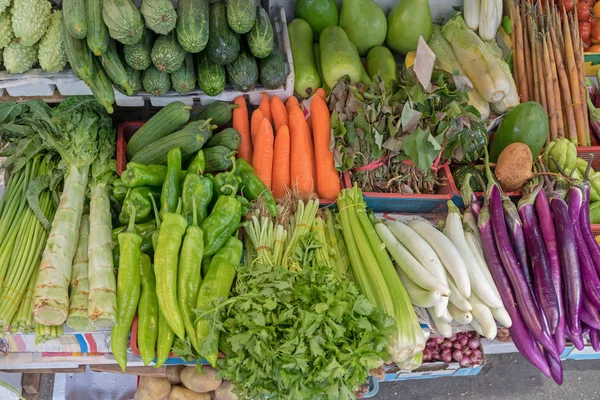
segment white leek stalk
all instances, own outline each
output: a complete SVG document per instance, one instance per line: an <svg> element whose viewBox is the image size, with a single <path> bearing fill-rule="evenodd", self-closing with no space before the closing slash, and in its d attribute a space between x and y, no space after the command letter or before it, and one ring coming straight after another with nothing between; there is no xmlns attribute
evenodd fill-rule
<svg viewBox="0 0 600 400"><path fill-rule="evenodd" d="M482 40L489 41L495 40L496 34L501 22L503 8L502 0L481 0L479 19L479 35ZM465 12L465 21L466 19L466 10Z"/></svg>
<svg viewBox="0 0 600 400"><path fill-rule="evenodd" d="M66 322L69 327L79 332L90 331L92 328L88 318L88 299L89 291L88 268L88 246L90 230L89 215L85 213L81 219L77 248L73 263L70 287L70 294L69 315Z"/></svg>
<svg viewBox="0 0 600 400"><path fill-rule="evenodd" d="M477 34L468 29L460 13L458 13L446 24L442 28L445 38L451 43L455 56L462 66L467 75L475 87L486 101L493 103L501 101L511 91L511 82L510 77L503 68L499 60Z"/></svg>
<svg viewBox="0 0 600 400"><path fill-rule="evenodd" d="M464 0L463 5L464 18L468 28L474 31L478 31L480 16L481 0Z"/></svg>

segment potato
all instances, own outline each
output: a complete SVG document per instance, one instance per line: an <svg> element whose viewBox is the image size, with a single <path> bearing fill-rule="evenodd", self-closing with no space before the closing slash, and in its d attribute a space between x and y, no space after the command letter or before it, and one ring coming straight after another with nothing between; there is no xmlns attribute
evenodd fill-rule
<svg viewBox="0 0 600 400"><path fill-rule="evenodd" d="M180 375L181 371L186 367L183 365L170 365L166 367L166 377L172 385L173 384L177 384L181 383Z"/></svg>
<svg viewBox="0 0 600 400"><path fill-rule="evenodd" d="M223 381L220 387L215 390L215 400L237 400L238 398L233 392L233 385L231 382L227 381Z"/></svg>
<svg viewBox="0 0 600 400"><path fill-rule="evenodd" d="M162 400L166 398L171 390L171 385L169 381L165 378L161 377L141 376L140 378L139 385L135 394L134 400Z"/></svg>
<svg viewBox="0 0 600 400"><path fill-rule="evenodd" d="M212 396L208 393L197 393L183 387L177 386L173 386L168 396L167 400L210 400Z"/></svg>
<svg viewBox="0 0 600 400"><path fill-rule="evenodd" d="M503 190L508 192L520 189L525 182L533 178L532 167L532 153L529 147L525 144L516 142L509 145L504 149L498 158L495 171L496 176Z"/></svg>
<svg viewBox="0 0 600 400"><path fill-rule="evenodd" d="M214 368L207 366L203 366L204 374L200 374L195 367L188 366L180 373L180 378L183 384L186 388L198 393L205 393L216 390L221 384L222 380L220 379L216 379L216 371Z"/></svg>

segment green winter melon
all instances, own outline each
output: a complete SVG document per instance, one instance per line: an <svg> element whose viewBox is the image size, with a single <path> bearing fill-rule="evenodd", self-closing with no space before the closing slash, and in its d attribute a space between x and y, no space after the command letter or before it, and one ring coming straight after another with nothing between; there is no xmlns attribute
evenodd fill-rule
<svg viewBox="0 0 600 400"><path fill-rule="evenodd" d="M171 74L171 80L172 86L174 90L181 94L190 92L194 90L196 86L196 74L194 66L193 57L192 53L187 55L184 62L179 69Z"/></svg>
<svg viewBox="0 0 600 400"><path fill-rule="evenodd" d="M143 35L139 42L133 44L123 45L123 51L126 63L132 68L136 70L144 70L152 64L151 54L153 42L153 33L148 29L144 29Z"/></svg>
<svg viewBox="0 0 600 400"><path fill-rule="evenodd" d="M146 26L157 34L165 35L172 31L175 27L177 19L177 15L172 0L143 0L140 9L140 11L144 18Z"/></svg>
<svg viewBox="0 0 600 400"><path fill-rule="evenodd" d="M210 7L209 22L209 29L210 33L207 48L208 54L212 61L218 64L223 65L229 64L237 58L240 48L240 42L235 32L231 30L227 21L225 4L220 3L215 3Z"/></svg>
<svg viewBox="0 0 600 400"><path fill-rule="evenodd" d="M186 52L179 44L175 35L174 31L164 36L161 35L154 43L151 54L152 61L155 67L159 70L167 73L171 73L179 69L185 60Z"/></svg>
<svg viewBox="0 0 600 400"><path fill-rule="evenodd" d="M257 58L264 58L270 55L273 49L274 37L274 33L269 16L266 10L259 6L258 8L256 20L254 25L247 37L247 41L251 52Z"/></svg>
<svg viewBox="0 0 600 400"><path fill-rule="evenodd" d="M139 11L131 0L104 0L102 12L103 21L108 28L110 36L114 39L124 44L135 44L140 40L143 34L144 24L142 17Z"/></svg>
<svg viewBox="0 0 600 400"><path fill-rule="evenodd" d="M224 66L213 62L208 55L207 51L202 51L197 58L197 75L198 85L203 92L209 96L216 96L224 90L226 82L226 72Z"/></svg>
<svg viewBox="0 0 600 400"><path fill-rule="evenodd" d="M178 10L177 31L177 37L181 46L189 53L197 53L205 49L209 39L209 9L208 0L179 0Z"/></svg>
<svg viewBox="0 0 600 400"><path fill-rule="evenodd" d="M125 69L127 77L127 81L132 91L133 95L134 95L141 91L143 87L142 84L142 71L135 70L127 65L125 65ZM127 95L126 90L122 87L115 84L116 89L123 94Z"/></svg>
<svg viewBox="0 0 600 400"><path fill-rule="evenodd" d="M275 89L283 86L287 77L283 53L276 45L271 54L267 57L260 60L259 70L260 72L260 81L266 89Z"/></svg>
<svg viewBox="0 0 600 400"><path fill-rule="evenodd" d="M162 96L166 94L169 90L171 84L169 74L158 70L158 69L153 66L151 66L144 71L142 81L144 89L147 92L152 96Z"/></svg>
<svg viewBox="0 0 600 400"><path fill-rule="evenodd" d="M230 28L237 33L242 34L248 33L254 25L257 14L258 0L228 0L227 5L227 18Z"/></svg>
<svg viewBox="0 0 600 400"><path fill-rule="evenodd" d="M258 68L256 60L249 49L244 46L236 60L226 66L228 81L233 87L236 90L242 92L247 92L253 90L256 86L258 79Z"/></svg>

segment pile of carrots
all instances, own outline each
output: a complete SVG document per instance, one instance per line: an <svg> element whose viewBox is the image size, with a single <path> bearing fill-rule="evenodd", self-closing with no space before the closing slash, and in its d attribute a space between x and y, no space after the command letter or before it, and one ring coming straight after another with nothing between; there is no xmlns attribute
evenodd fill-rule
<svg viewBox="0 0 600 400"><path fill-rule="evenodd" d="M316 192L321 199L335 199L341 190L341 184L339 174L335 168L333 152L329 149L331 138L330 113L325 100L326 96L324 90L320 89L315 92L310 107L310 120L307 121L297 99L292 96L285 103L277 96L270 97L264 93L259 105L250 118L245 98L241 96L236 98L235 103L240 107L233 109L233 127L240 132L242 142L238 150L238 157L246 160L252 165L263 182L273 193L276 198L284 197L288 190L297 190L302 196L310 196Z"/></svg>

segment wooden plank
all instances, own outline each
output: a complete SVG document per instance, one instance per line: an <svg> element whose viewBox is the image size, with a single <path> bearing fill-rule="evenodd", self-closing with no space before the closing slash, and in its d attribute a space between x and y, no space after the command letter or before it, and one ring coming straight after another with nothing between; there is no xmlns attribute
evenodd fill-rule
<svg viewBox="0 0 600 400"><path fill-rule="evenodd" d="M24 373L22 376L22 388L25 393L31 394L35 394L39 393L39 390L41 378L41 373Z"/></svg>
<svg viewBox="0 0 600 400"><path fill-rule="evenodd" d="M21 373L25 374L32 373L37 373L42 374L47 373L51 374L58 373L84 373L86 370L86 365L81 365L76 368L48 368L26 369L0 369L0 372L15 373Z"/></svg>
<svg viewBox="0 0 600 400"><path fill-rule="evenodd" d="M89 365L90 371L99 372L122 373L130 375L148 376L161 377L167 377L167 365L160 368L156 368L149 366L127 367L125 371L126 372L122 372L120 366L116 364L95 364Z"/></svg>

